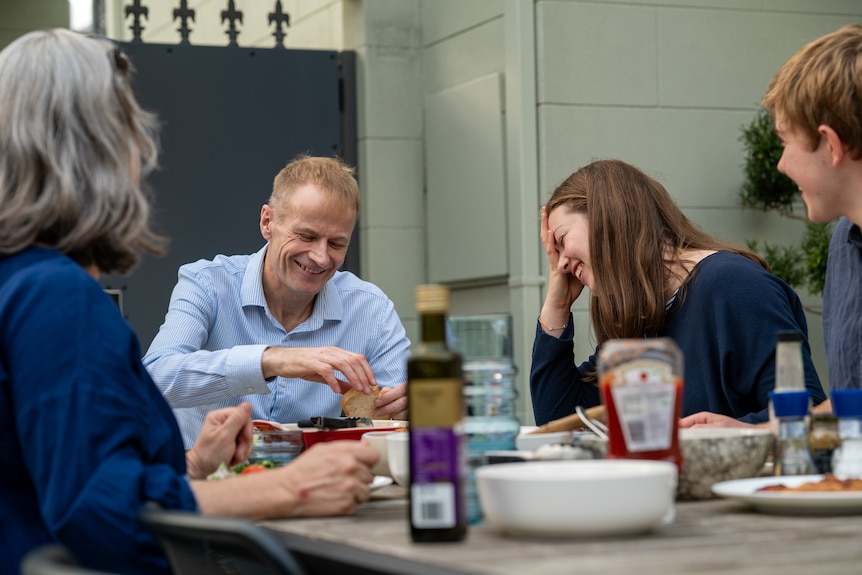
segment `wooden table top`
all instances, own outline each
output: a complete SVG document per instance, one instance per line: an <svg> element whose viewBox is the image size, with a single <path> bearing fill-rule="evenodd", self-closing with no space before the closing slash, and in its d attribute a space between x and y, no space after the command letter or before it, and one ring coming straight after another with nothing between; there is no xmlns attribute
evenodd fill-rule
<svg viewBox="0 0 862 575"><path fill-rule="evenodd" d="M410 539L405 491L397 486L389 486L376 493L375 499L363 505L355 516L267 521L261 524L278 534L287 548L311 555L325 557L375 572L420 575L450 575L458 573L503 574L596 574L635 573L639 575L696 574L763 575L777 573L784 575L818 575L862 573L862 516L805 517L759 513L733 501L717 500L676 503L676 521L647 534L623 537L547 539L502 536L485 523L472 526L465 542L414 544Z"/></svg>

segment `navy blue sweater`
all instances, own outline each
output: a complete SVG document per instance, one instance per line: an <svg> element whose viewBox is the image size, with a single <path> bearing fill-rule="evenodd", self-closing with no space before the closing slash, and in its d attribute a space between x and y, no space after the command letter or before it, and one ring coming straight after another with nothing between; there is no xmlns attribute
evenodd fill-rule
<svg viewBox="0 0 862 575"><path fill-rule="evenodd" d="M23 554L46 543L62 543L85 566L102 571L148 574L171 573L166 559L153 534L137 522L140 507L151 500L168 509L198 509L186 473L186 461L180 432L171 409L141 363L137 337L100 285L79 265L57 251L32 247L15 255L0 258L0 470L0 574L16 574Z"/></svg>
<svg viewBox="0 0 862 575"><path fill-rule="evenodd" d="M797 330L803 334L803 359L807 386L815 405L823 401L826 397L811 359L805 315L799 298L789 285L751 260L733 253L721 251L705 258L698 264L682 298L678 297L671 307L661 336L672 338L684 353L683 417L704 410L733 417L748 423L760 423L768 420L768 394L774 388L776 331ZM538 324L532 354L530 384L534 417L538 425L575 413L575 406L590 407L602 403L597 384L584 382L585 375L595 371L598 350L580 365L576 365L573 350L574 330L571 320L559 339L545 333Z"/></svg>

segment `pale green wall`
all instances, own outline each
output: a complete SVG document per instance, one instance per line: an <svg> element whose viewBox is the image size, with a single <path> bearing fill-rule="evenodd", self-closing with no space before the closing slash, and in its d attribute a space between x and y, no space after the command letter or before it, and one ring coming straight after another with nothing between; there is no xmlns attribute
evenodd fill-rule
<svg viewBox="0 0 862 575"><path fill-rule="evenodd" d="M421 17L419 0L349 0L345 2L346 11L345 32L351 40L344 47L357 52L359 162L360 186L363 193L363 204L360 216L361 262L363 277L384 289L394 302L411 340L415 342L418 328L414 305L415 286L425 282L426 253L424 203L424 151L423 147Z"/></svg>

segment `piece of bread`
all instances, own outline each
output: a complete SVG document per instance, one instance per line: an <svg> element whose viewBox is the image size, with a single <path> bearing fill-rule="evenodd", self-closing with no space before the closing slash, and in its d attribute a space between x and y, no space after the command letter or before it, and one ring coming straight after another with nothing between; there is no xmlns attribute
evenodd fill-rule
<svg viewBox="0 0 862 575"><path fill-rule="evenodd" d="M341 402L341 407L346 417L365 417L372 418L375 410L375 401L380 394L382 390L379 386L371 386L371 393L365 394L355 389L351 389L344 393ZM391 419L390 415L385 417L378 417L378 419Z"/></svg>

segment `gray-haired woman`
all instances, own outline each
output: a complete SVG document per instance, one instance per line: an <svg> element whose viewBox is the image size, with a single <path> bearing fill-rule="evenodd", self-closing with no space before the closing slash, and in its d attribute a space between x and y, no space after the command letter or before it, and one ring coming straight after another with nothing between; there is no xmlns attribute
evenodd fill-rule
<svg viewBox="0 0 862 575"><path fill-rule="evenodd" d="M60 542L85 565L117 572L166 573L168 565L153 536L139 527L136 515L143 504L152 500L164 507L255 518L352 513L366 499L376 452L358 441L315 446L290 465L276 470L219 481L201 481L222 462L234 463L248 456L251 438L250 405L211 412L195 448L186 454L171 410L141 364L139 344L132 330L96 280L101 272L129 272L143 252L160 254L165 241L150 229L148 200L141 188L141 176L156 166L155 119L138 106L129 84L131 64L113 43L60 29L28 33L0 52L0 470L0 573L16 573L22 556L42 544Z"/></svg>

